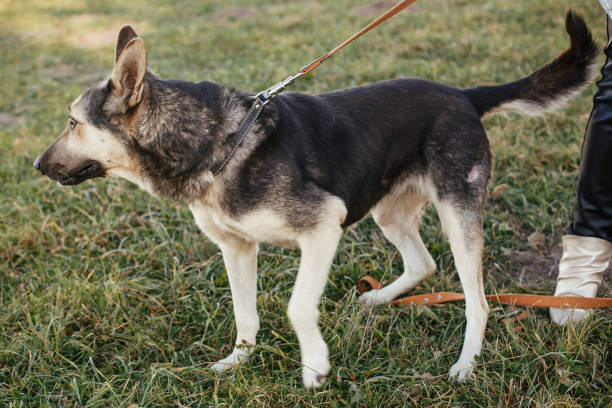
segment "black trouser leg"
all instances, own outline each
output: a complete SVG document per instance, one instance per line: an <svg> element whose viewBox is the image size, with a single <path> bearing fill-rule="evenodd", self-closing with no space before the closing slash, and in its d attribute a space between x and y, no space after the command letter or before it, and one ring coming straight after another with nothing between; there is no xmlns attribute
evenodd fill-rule
<svg viewBox="0 0 612 408"><path fill-rule="evenodd" d="M612 243L612 22L607 17L608 41L604 50L606 61L602 69L602 79L597 83L598 89L594 97L593 109L586 128L580 165L580 171L572 223L569 229L570 234L575 235L602 238Z"/></svg>

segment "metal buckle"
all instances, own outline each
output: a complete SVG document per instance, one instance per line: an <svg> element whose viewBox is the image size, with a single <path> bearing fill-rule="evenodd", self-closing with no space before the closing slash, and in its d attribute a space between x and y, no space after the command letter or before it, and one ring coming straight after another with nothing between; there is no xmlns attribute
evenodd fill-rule
<svg viewBox="0 0 612 408"><path fill-rule="evenodd" d="M253 105L252 104L253 109L259 109L266 105L269 101L270 97L267 91L262 91L255 95L255 101Z"/></svg>
<svg viewBox="0 0 612 408"><path fill-rule="evenodd" d="M261 92L257 95L263 94L268 100L282 92L286 87L292 84L295 80L304 75L300 72L296 73L298 74L292 75L268 88L265 92Z"/></svg>

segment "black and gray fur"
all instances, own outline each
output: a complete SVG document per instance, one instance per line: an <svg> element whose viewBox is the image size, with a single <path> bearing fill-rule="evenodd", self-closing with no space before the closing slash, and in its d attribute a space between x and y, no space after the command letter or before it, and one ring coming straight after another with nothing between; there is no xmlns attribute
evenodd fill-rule
<svg viewBox="0 0 612 408"><path fill-rule="evenodd" d="M391 241L402 250L401 234L412 237L403 254L405 264L410 263L409 254L418 252L424 266L419 279L432 272L431 262L412 224L401 228L396 225L413 216L417 225L420 206L432 201L439 211L451 243L466 295L468 315L466 345L453 374L463 378L469 373L474 354L479 354L487 311L480 269L483 206L491 171L489 144L480 117L489 112L511 110L529 113L546 110L573 95L591 80L598 50L582 18L569 11L566 26L572 46L558 58L526 78L504 85L462 90L420 79L396 79L319 95L288 93L277 96L265 109L238 150L221 173L213 177L210 170L223 161L233 146L235 133L252 102L252 94L224 88L210 82L194 83L161 79L143 67L144 48L132 28L123 28L117 44L116 64L110 79L86 91L75 104L83 107L86 122L118 140L134 165L130 174L155 195L182 200L194 210L198 223L227 255L242 245L268 240L268 236L257 236L241 223L247 216L265 211L281 219L278 235L269 240L303 246L304 239L322 231L321 226L336 222L347 228L371 211ZM105 174L105 163L98 158L66 153L61 144L70 137L68 128L35 164L46 175L67 185ZM304 383L308 386L319 386L329 368L322 363L313 369L319 374ZM330 202L333 198L345 206L337 220L332 222ZM290 311L290 317L300 337L301 316ZM469 253L469 259L457 260L458 252ZM318 364L303 356L305 367ZM415 283L406 284L399 289L405 290Z"/></svg>

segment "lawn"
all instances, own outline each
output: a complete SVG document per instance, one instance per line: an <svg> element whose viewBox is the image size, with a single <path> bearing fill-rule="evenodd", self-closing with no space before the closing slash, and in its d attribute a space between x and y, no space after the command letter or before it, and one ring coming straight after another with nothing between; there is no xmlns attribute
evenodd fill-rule
<svg viewBox="0 0 612 408"><path fill-rule="evenodd" d="M258 306L262 326L253 358L228 375L218 376L206 367L231 351L235 339L231 295L219 250L199 232L188 210L178 202L156 199L121 179L99 179L66 189L35 173L31 163L66 125L66 106L85 89L111 72L115 37L122 24L131 23L146 42L150 66L162 77L213 81L246 90L258 91L286 77L359 29L394 2L365 0L289 1L195 1L0 0L0 248L0 407L97 407L232 406L495 407L610 406L612 390L612 312L598 312L582 326L556 327L549 322L547 311L492 305L483 350L473 381L459 384L447 380L448 369L459 355L465 323L463 303L432 307L366 307L356 302L356 281L365 273L388 281L401 272L401 258L369 217L343 235L322 302L320 325L330 349L332 369L327 383L317 393L302 389L299 348L285 312L299 262L299 252L262 245L259 258ZM291 90L318 93L394 77L417 76L460 87L507 82L525 76L560 53L569 43L562 27L569 0L422 0L336 55ZM552 293L562 237L571 217L583 133L594 92L594 84L562 109L541 117L493 116L485 120L495 159L485 220L485 291ZM431 208L425 214L421 231L439 269L412 292L461 290L448 243ZM605 42L605 15L595 0L571 1L572 6L586 19L600 43ZM600 295L612 296L609 274Z"/></svg>

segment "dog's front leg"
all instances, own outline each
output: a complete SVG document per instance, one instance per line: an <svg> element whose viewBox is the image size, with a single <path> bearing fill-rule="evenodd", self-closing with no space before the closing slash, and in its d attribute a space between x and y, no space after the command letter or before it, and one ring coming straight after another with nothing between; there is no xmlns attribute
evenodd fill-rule
<svg viewBox="0 0 612 408"><path fill-rule="evenodd" d="M320 229L299 241L302 253L301 262L292 295L287 309L289 318L296 332L300 346L304 386L308 388L318 388L323 384L330 369L327 346L322 337L318 325L319 310L317 306L326 284L329 271L342 230L339 226Z"/></svg>
<svg viewBox="0 0 612 408"><path fill-rule="evenodd" d="M216 372L227 370L246 360L249 356L252 348L256 343L256 335L259 329L259 321L256 308L257 247L255 243L241 241L219 243L223 256L232 293L233 305L237 330L237 336L234 349L230 355L211 366Z"/></svg>

